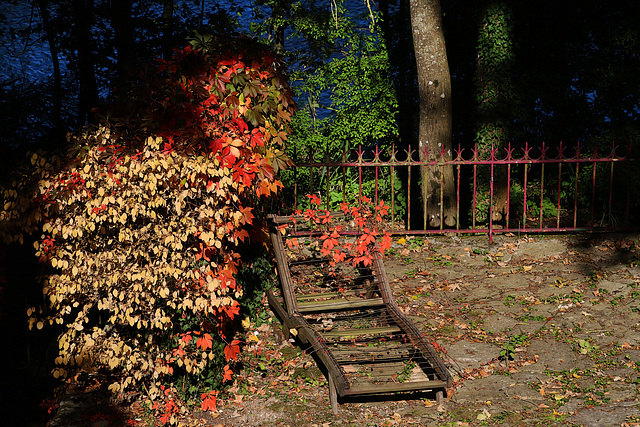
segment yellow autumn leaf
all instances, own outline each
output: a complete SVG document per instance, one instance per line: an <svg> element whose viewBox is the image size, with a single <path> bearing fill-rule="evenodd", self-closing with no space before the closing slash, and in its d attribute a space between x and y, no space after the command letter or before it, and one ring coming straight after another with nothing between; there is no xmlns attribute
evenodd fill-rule
<svg viewBox="0 0 640 427"><path fill-rule="evenodd" d="M243 328L246 329L248 329L250 327L251 323L251 321L249 317L245 317L242 321L241 323Z"/></svg>

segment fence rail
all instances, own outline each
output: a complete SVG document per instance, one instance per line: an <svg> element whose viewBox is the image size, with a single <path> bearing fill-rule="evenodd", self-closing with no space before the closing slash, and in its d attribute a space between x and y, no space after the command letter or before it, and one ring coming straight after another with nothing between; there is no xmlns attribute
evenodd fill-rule
<svg viewBox="0 0 640 427"><path fill-rule="evenodd" d="M415 150L383 149L379 147L360 147L332 155L326 153L324 161L294 158L296 166L293 171L294 193L297 208L302 195L312 193L323 195L327 208L335 208L339 202L361 200L364 195L377 202L383 198L391 207L391 231L395 233L420 234L459 233L488 234L490 241L496 232L539 233L581 231L636 231L640 208L640 166L633 156L631 146L622 147L613 144L602 155L596 145L589 149L579 144L572 146L559 145L550 147L544 143L540 146L507 147L503 149L492 148L484 158L477 146L472 149L458 148L452 155L441 150L439 161L422 161ZM427 201L420 200L419 179L421 166L454 169L456 225L451 228L445 227L442 219L438 228L428 228L425 214ZM440 191L440 218L444 217L444 193ZM503 199L501 206L496 206L497 191ZM444 188L444 173L441 173L440 189Z"/></svg>

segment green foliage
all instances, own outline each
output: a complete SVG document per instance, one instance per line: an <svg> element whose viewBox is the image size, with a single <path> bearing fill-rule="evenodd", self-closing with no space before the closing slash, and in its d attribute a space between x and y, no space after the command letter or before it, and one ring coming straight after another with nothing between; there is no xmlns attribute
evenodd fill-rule
<svg viewBox="0 0 640 427"><path fill-rule="evenodd" d="M514 23L511 13L511 6L504 2L492 2L483 12L479 26L477 50L476 100L478 119L475 139L484 157L488 156L488 151L492 146L503 147L510 140L509 132L511 119L514 114L515 98L517 93L513 84L513 66L515 59Z"/></svg>
<svg viewBox="0 0 640 427"><path fill-rule="evenodd" d="M511 337L504 345L500 353L499 358L506 361L513 360L515 356L516 349L524 344L528 340L528 335L524 333L520 333Z"/></svg>
<svg viewBox="0 0 640 427"><path fill-rule="evenodd" d="M269 37L273 25L287 24L291 31L282 54L290 63L292 83L301 109L292 118L292 133L287 146L287 155L298 163L329 161L356 161L348 151L361 145L371 151L377 143L384 151L399 139L396 121L397 103L389 70L390 65L380 26L370 23L369 27L362 28L362 23L371 19L371 14L359 15L350 13L342 1L334 2L330 10L318 8L311 4L269 1L259 3L271 7L271 14L261 10L266 20L264 25L254 25L254 31ZM322 170L308 171L299 170L287 172L281 176L290 196L296 184L298 195L321 192L334 209L343 201L352 202L357 196L358 177L352 171L335 171L328 175ZM379 177L379 190L386 201L390 200L391 177ZM363 194L373 198L374 176L368 170L363 178L366 189ZM373 19L379 19L376 13Z"/></svg>
<svg viewBox="0 0 640 427"><path fill-rule="evenodd" d="M243 253L244 265L239 269L236 279L243 289L243 294L238 300L241 308L240 313L241 318L249 317L250 320L256 322L256 326L260 326L266 319L266 314L268 313L263 302L264 293L276 285L277 280L273 266L273 261L263 245L253 245Z"/></svg>

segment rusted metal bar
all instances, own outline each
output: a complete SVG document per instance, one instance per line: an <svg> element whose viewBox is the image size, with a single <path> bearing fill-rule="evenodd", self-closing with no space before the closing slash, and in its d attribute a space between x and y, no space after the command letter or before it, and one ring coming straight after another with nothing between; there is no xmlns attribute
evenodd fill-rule
<svg viewBox="0 0 640 427"><path fill-rule="evenodd" d="M527 213L527 206L528 208L527 200L527 196L528 174L528 170L529 164L525 164L524 167L524 173L523 204L523 208L522 229L526 231Z"/></svg>
<svg viewBox="0 0 640 427"><path fill-rule="evenodd" d="M556 220L556 227L559 228L560 226L561 200L561 193L562 189L561 185L562 181L561 179L562 171L562 163L558 163L558 179L557 198L557 202L556 213L557 211Z"/></svg>
<svg viewBox="0 0 640 427"><path fill-rule="evenodd" d="M542 164L541 167L540 189L540 193L539 198L540 196L539 215L539 229L543 229L543 220L544 214L543 216L544 208L544 188L545 168L545 164Z"/></svg>
<svg viewBox="0 0 640 427"><path fill-rule="evenodd" d="M509 229L521 232L549 232L553 230L621 230L622 222L614 218L624 218L625 227L635 229L629 224L640 224L634 216L637 209L632 209L632 203L636 203L627 187L627 197L617 197L612 193L625 190L614 186L621 169L614 167L617 162L635 162L629 146L625 155L618 155L619 147L613 145L607 154L601 156L596 146L588 155L580 144L569 148L563 144L554 148L544 144L537 148L526 143L517 156L510 144L504 150L505 156L499 155L499 150L493 148L487 158L481 158L478 147L468 150L458 147L452 159L446 159L441 149L441 159L427 160L416 158L413 150L404 150L405 158L399 159L397 148L391 147L387 155L378 145L367 151L361 146L350 151L339 154L336 161L315 162L310 160L297 162L299 168L309 168L311 172L307 186L308 192L312 192L318 179L326 179L325 203L331 203L331 191L338 191L331 187L331 174L337 166L343 170L342 200L346 202L346 170L356 168L359 201L364 195L377 202L391 198L391 223L394 232L401 231L406 233L429 234L429 222L425 215L419 223L424 230L414 230L416 200L412 190L414 186L413 168L424 166L438 167L441 171L453 165L457 168L455 188L456 224L451 230L444 228L444 188L446 184L442 173L440 183L440 225L435 232L485 233L492 237L494 233ZM506 166L506 206L501 207L504 218L497 224L494 218L497 179L504 180L504 174L495 175L501 165ZM490 200L486 222L478 213L481 191L487 191L486 196ZM468 199L468 223L465 227L463 196L469 187L473 192ZM532 201L537 204L540 211L533 225L528 218ZM569 194L563 194L566 180L574 180L573 204ZM545 214L545 198L556 206L556 215ZM598 164L609 164L609 176L605 179L598 171ZM296 179L294 190L296 200L301 191L303 183ZM396 178L400 171L404 183L400 190L396 190ZM591 185L590 200L580 197L581 187L586 193ZM597 215L608 216L612 221L598 223ZM557 171L558 186L548 185L549 178L553 179ZM582 172L592 168L589 184ZM400 206L405 213L403 218L398 218L396 212ZM385 182L388 174L389 188L380 185L382 178ZM425 212L427 199L417 205ZM520 180L519 187L522 191L514 192L514 184ZM549 175L548 164L555 165L553 174ZM545 221L553 221L553 227L545 227ZM552 196L551 187L557 187L557 195ZM488 174L481 173L480 168L488 168ZM464 176L468 176L471 182L465 185ZM462 172L466 167L471 173L466 175ZM575 169L564 167L575 163ZM511 224L512 219L518 219L518 224ZM515 213L521 211L521 220ZM326 205L332 210L338 207ZM315 173L320 169L324 174Z"/></svg>
<svg viewBox="0 0 640 427"><path fill-rule="evenodd" d="M473 164L473 198L472 219L472 229L476 229L476 223L477 201L477 165Z"/></svg>
<svg viewBox="0 0 640 427"><path fill-rule="evenodd" d="M461 166L456 164L457 170L456 195L456 230L460 230L460 198Z"/></svg>

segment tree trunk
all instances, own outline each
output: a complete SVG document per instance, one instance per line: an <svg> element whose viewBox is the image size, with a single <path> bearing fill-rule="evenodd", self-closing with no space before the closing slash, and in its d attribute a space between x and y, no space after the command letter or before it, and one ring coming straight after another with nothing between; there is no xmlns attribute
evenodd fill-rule
<svg viewBox="0 0 640 427"><path fill-rule="evenodd" d="M136 63L135 44L131 15L131 0L111 0L111 22L114 32L114 41L116 52L118 76L121 81L125 81L135 70Z"/></svg>
<svg viewBox="0 0 640 427"><path fill-rule="evenodd" d="M174 46L173 45L173 24L174 0L163 0L163 13L162 17L163 35L162 39L163 47L163 56L165 60L170 59L173 53Z"/></svg>
<svg viewBox="0 0 640 427"><path fill-rule="evenodd" d="M286 24L287 20L286 11L291 9L291 1L276 1L270 5L271 7L271 17L273 36L273 47L276 52L281 54L284 52L285 34Z"/></svg>
<svg viewBox="0 0 640 427"><path fill-rule="evenodd" d="M420 112L418 142L419 153L421 161L431 161L450 160L452 153L451 142L452 126L451 81L446 51L439 0L410 0L410 11L420 99ZM444 225L451 227L456 225L455 184L452 166L422 166L421 171L423 204L424 208L424 224L433 227L440 227L444 218Z"/></svg>
<svg viewBox="0 0 640 427"><path fill-rule="evenodd" d="M510 129L517 106L516 93L512 80L514 59L514 47L513 26L510 7L503 1L490 0L482 6L478 30L476 87L478 104L478 118L476 140L482 158L489 158L491 149L499 150L506 148L510 137ZM492 220L497 222L506 218L508 186L506 166L495 167L494 176L494 194L492 210Z"/></svg>
<svg viewBox="0 0 640 427"><path fill-rule="evenodd" d="M79 98L78 125L82 126L88 122L93 122L93 117L91 110L98 104L98 91L94 65L94 61L92 45L92 40L93 0L73 0L74 32L78 58L78 73L80 89Z"/></svg>
<svg viewBox="0 0 640 427"><path fill-rule="evenodd" d="M39 7L47 40L50 48L50 52L52 60L54 84L53 89L52 108L52 112L54 128L54 132L56 136L64 134L62 119L62 90L61 73L58 52L58 48L55 39L55 35L54 31L51 27L49 8L49 0L38 0L38 7Z"/></svg>

